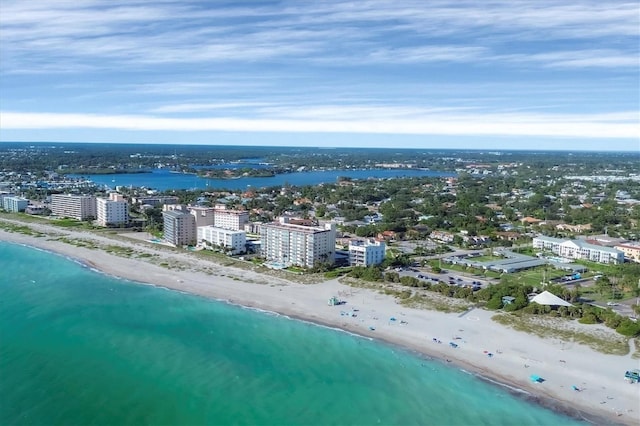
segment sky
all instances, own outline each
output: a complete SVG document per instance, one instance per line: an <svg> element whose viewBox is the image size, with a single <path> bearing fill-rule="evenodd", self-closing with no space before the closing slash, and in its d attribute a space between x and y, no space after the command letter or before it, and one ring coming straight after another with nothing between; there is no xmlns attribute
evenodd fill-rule
<svg viewBox="0 0 640 426"><path fill-rule="evenodd" d="M640 5L637 1L595 0L457 0L265 1L114 0L0 0L0 141L45 141L246 145L491 149L532 149L640 151Z"/></svg>

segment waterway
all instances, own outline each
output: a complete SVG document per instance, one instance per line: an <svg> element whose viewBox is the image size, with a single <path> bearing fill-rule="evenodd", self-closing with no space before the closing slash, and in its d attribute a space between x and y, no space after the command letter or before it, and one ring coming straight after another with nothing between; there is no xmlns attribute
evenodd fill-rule
<svg viewBox="0 0 640 426"><path fill-rule="evenodd" d="M144 187L161 191L176 189L225 189L232 190L290 185L298 186L315 185L326 183L334 183L341 177L364 180L369 179L383 179L407 177L453 177L457 175L453 172L444 172L428 170L410 169L382 169L360 170L340 170L306 171L282 174L271 177L244 177L232 179L222 179L202 178L192 174L175 173L165 169L155 169L150 173L143 173L108 175L71 175L70 177L89 179L99 185L111 187L122 186Z"/></svg>

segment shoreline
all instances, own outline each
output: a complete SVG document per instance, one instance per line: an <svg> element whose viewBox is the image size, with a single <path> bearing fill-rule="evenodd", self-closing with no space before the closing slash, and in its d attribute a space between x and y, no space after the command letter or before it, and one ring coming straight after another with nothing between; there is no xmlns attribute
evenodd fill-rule
<svg viewBox="0 0 640 426"><path fill-rule="evenodd" d="M637 424L640 418L637 402L640 397L640 386L623 382L624 368L636 368L640 362L629 357L601 354L581 345L569 343L571 351L564 352L567 342L556 342L512 330L490 320L492 313L476 309L464 317L452 314L408 308L398 305L393 298L369 290L349 287L333 280L315 284L300 284L257 272L223 266L179 252L168 252L162 249L74 230L55 228L49 225L27 223L30 228L68 237L82 238L136 249L165 259L180 260L184 269L176 270L161 267L141 258L120 257L97 248L78 247L61 241L51 240L52 236L39 237L0 230L0 240L23 245L59 254L101 273L136 283L192 294L249 309L258 310L333 329L401 348L425 359L460 369L479 379L504 389L514 395L563 415L594 424ZM348 303L338 306L327 306L327 298L343 292ZM532 372L546 378L545 383L533 384L528 378ZM447 334L457 336L452 341L459 342L460 347L453 349L447 343ZM340 309L357 310L357 316L340 316ZM572 392L570 383L576 383L584 392ZM487 357L486 352L490 347L496 356ZM403 318L404 325L397 324L394 317ZM436 335L444 344L433 343ZM368 324L375 324L375 330L370 330ZM387 323L379 318L390 317ZM573 369L567 368L567 364L576 365ZM217 273L208 272L212 266ZM559 362L552 362L559 355Z"/></svg>

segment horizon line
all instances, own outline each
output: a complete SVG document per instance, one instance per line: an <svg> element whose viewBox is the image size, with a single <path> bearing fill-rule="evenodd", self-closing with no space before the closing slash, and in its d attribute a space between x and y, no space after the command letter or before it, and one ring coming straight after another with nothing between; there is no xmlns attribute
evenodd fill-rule
<svg viewBox="0 0 640 426"><path fill-rule="evenodd" d="M192 142L188 143L162 142L136 142L114 141L105 142L95 141L40 141L33 140L29 141L11 140L0 140L0 144L5 143L30 144L86 144L90 145L105 144L132 145L161 145L165 146L169 145L189 147L190 146L215 146L234 147L257 148L266 148L319 149L354 149L377 150L420 150L424 151L437 150L455 151L494 152L565 152L569 153L576 152L586 152L593 153L602 152L609 153L636 154L640 155L640 148L637 150L627 150L579 149L556 149L510 148L508 149L495 147L477 148L457 148L435 147L382 147L360 146L354 145L350 146L338 145L334 146L300 145L267 145L245 144L240 143L234 144L220 144L212 142L204 142L200 143Z"/></svg>

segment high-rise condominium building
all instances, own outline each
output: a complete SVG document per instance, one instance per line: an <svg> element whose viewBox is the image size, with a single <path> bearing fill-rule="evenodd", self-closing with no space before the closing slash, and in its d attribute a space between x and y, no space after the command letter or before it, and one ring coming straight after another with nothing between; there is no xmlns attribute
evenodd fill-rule
<svg viewBox="0 0 640 426"><path fill-rule="evenodd" d="M194 216L187 212L178 210L163 211L164 227L164 240L177 247L185 245L195 245L197 238L197 234L195 220Z"/></svg>
<svg viewBox="0 0 640 426"><path fill-rule="evenodd" d="M129 222L129 205L122 195L115 193L111 193L108 198L96 198L97 221L99 226L113 226L124 225Z"/></svg>
<svg viewBox="0 0 640 426"><path fill-rule="evenodd" d="M280 218L279 222L268 223L261 226L261 252L268 262L284 266L294 265L304 267L311 268L320 263L334 264L335 260L335 246L336 232L335 223L327 224L323 227L317 227L289 224L287 218Z"/></svg>
<svg viewBox="0 0 640 426"><path fill-rule="evenodd" d="M97 217L96 204L96 200L95 196L85 195L57 194L51 194L51 210L53 215L72 218L79 220L84 220Z"/></svg>
<svg viewBox="0 0 640 426"><path fill-rule="evenodd" d="M188 206L187 209L194 217L196 222L196 227L210 226L214 224L214 213L215 209L212 207Z"/></svg>
<svg viewBox="0 0 640 426"><path fill-rule="evenodd" d="M218 209L214 209L214 225L219 228L234 230L243 230L245 225L249 220L249 213L246 211L236 210Z"/></svg>

